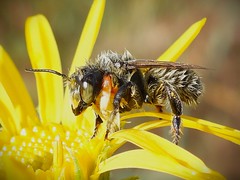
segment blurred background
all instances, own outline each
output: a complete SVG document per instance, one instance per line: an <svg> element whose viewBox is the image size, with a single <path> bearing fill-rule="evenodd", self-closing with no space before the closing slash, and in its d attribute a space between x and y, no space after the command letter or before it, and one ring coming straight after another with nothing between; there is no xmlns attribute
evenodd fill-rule
<svg viewBox="0 0 240 180"><path fill-rule="evenodd" d="M240 129L240 120L239 116L240 112L240 79L240 1L236 0L214 0L210 1L204 0L193 1L189 0L180 0L176 1L158 0L139 1L135 0L130 1L126 0L117 0L113 1L107 1L105 12L100 33L93 52L92 59L103 50L111 50L122 53L126 47L136 58L146 58L156 59L163 52L193 23L207 16L207 22L200 34L194 42L180 58L181 62L196 64L209 68L209 70L198 71L205 85L205 92L200 104L194 108L184 108L184 114L204 119L238 129ZM24 25L27 17L40 13L44 14L49 21L53 30L59 49L64 73L68 72L79 38L83 26L92 1L84 0L64 0L60 1L56 0L45 1L29 0L10 0L6 1L1 1L0 12L0 43L6 50L14 61L23 77L32 97L37 106L37 96L34 75L23 72L25 68L30 67L30 63L25 44ZM229 179L233 179L240 178L239 163L240 165L240 150L239 146L214 136L194 130L185 128L184 133L180 145L194 154L204 161L208 167L220 172ZM151 171L146 171L135 169L128 169L126 170L118 170L112 172L112 179L123 179L132 175L140 176L141 179L178 179L172 176ZM167 130L158 129L153 131L167 138L169 137ZM122 150L129 148L130 144L122 148Z"/></svg>

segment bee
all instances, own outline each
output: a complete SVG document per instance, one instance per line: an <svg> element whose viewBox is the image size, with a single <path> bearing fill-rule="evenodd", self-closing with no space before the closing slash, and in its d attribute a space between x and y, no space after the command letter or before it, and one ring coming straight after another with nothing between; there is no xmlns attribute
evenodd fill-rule
<svg viewBox="0 0 240 180"><path fill-rule="evenodd" d="M70 76L61 73L50 69L25 69L29 72L43 72L52 73L63 77L63 78L67 83L70 93L71 101L71 107L73 112L76 116L82 113L87 107L92 106L95 108L98 115L95 132L97 131L98 126L103 120L107 120L106 129L107 127L106 137L107 139L109 133L112 133L120 129L120 114L133 109L138 109L142 108L143 104L150 104L156 107L161 112L163 107L169 104L173 115L171 130L173 135L173 143L178 144L181 132L181 116L183 113L183 103L189 105L198 104L198 100L203 91L203 86L200 78L193 69L206 69L200 66L188 64L144 59L135 59L126 49L122 55L111 51L106 51L99 54L95 60L88 60L85 66L76 68L76 71Z"/></svg>

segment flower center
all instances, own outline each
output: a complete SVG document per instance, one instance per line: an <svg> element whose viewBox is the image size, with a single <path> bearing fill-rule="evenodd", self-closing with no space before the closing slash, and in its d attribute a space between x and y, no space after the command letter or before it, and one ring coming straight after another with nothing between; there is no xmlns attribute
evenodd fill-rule
<svg viewBox="0 0 240 180"><path fill-rule="evenodd" d="M92 136L86 132L80 130L72 131L67 129L61 125L57 124L52 124L47 126L35 126L31 129L23 128L18 136L14 136L10 139L9 143L3 145L0 151L0 160L4 156L8 156L14 158L28 167L31 166L35 170L40 169L45 171L50 169L53 164L54 144L56 144L56 141L60 139L62 144L63 150L63 161L71 161L71 155L68 149L71 149L71 152L78 152L78 150L83 148L87 145L89 149L89 143ZM1 164L0 162L0 166L4 166Z"/></svg>

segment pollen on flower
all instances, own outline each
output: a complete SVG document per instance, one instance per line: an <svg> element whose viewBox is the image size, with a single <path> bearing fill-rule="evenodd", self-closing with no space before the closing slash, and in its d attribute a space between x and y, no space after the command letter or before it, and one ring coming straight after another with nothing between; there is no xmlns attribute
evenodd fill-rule
<svg viewBox="0 0 240 180"><path fill-rule="evenodd" d="M32 131L36 133L39 132L38 127L36 126L34 126L32 130Z"/></svg>
<svg viewBox="0 0 240 180"><path fill-rule="evenodd" d="M196 171L192 171L192 175L196 175L197 174Z"/></svg>
<svg viewBox="0 0 240 180"><path fill-rule="evenodd" d="M66 137L70 137L71 132L70 131L66 131Z"/></svg>
<svg viewBox="0 0 240 180"><path fill-rule="evenodd" d="M40 138L38 138L37 141L40 145L42 143L42 139Z"/></svg>
<svg viewBox="0 0 240 180"><path fill-rule="evenodd" d="M32 141L34 144L35 140L35 137L32 137L31 139L31 143Z"/></svg>
<svg viewBox="0 0 240 180"><path fill-rule="evenodd" d="M25 158L21 158L21 161L24 165L25 163Z"/></svg>
<svg viewBox="0 0 240 180"><path fill-rule="evenodd" d="M53 125L52 130L53 133L56 132L57 128L58 127L54 126Z"/></svg>
<svg viewBox="0 0 240 180"><path fill-rule="evenodd" d="M7 146L3 146L2 149L3 151L7 151Z"/></svg>
<svg viewBox="0 0 240 180"><path fill-rule="evenodd" d="M16 139L17 138L13 137L10 139L10 143L14 143Z"/></svg>
<svg viewBox="0 0 240 180"><path fill-rule="evenodd" d="M75 143L73 141L71 144L71 147L75 147Z"/></svg>
<svg viewBox="0 0 240 180"><path fill-rule="evenodd" d="M65 158L66 162L71 162L71 158L69 157L67 157Z"/></svg>
<svg viewBox="0 0 240 180"><path fill-rule="evenodd" d="M90 134L86 132L85 131L84 135L86 138L90 137Z"/></svg>
<svg viewBox="0 0 240 180"><path fill-rule="evenodd" d="M10 156L12 155L12 151L8 151L7 155L8 153L8 156Z"/></svg>
<svg viewBox="0 0 240 180"><path fill-rule="evenodd" d="M21 147L20 146L21 150L17 151L16 152L16 158L20 157L21 155L21 151L24 149Z"/></svg>
<svg viewBox="0 0 240 180"><path fill-rule="evenodd" d="M58 135L56 136L55 136L54 140L57 141L59 141L61 139L59 135ZM54 142L53 141L53 143L54 143Z"/></svg>
<svg viewBox="0 0 240 180"><path fill-rule="evenodd" d="M16 151L17 150L16 146L12 146L12 151Z"/></svg>
<svg viewBox="0 0 240 180"><path fill-rule="evenodd" d="M40 134L40 135L43 139L46 135L45 131L43 130Z"/></svg>
<svg viewBox="0 0 240 180"><path fill-rule="evenodd" d="M52 124L45 126L35 126L31 129L23 128L18 135L11 137L8 144L3 145L0 151L0 161L3 156L11 157L20 162L28 167L31 167L35 171L39 169L44 171L54 169L53 162L53 158L55 154L54 147L54 143L59 140L63 146L61 146L63 153L63 161L68 162L73 161L71 153L79 154L80 149L84 148L87 144L88 148L91 148L90 142L91 138L90 134L82 130L72 131L61 125L57 124ZM4 166L0 164L0 169Z"/></svg>
<svg viewBox="0 0 240 180"><path fill-rule="evenodd" d="M80 136L83 134L82 130L80 129L77 130L77 135Z"/></svg>
<svg viewBox="0 0 240 180"><path fill-rule="evenodd" d="M25 136L27 136L27 132L25 128L23 128L20 133L20 135Z"/></svg>
<svg viewBox="0 0 240 180"><path fill-rule="evenodd" d="M48 135L47 138L47 140L52 140L52 136Z"/></svg>
<svg viewBox="0 0 240 180"><path fill-rule="evenodd" d="M24 140L22 143L23 148L24 147L26 146L26 142Z"/></svg>

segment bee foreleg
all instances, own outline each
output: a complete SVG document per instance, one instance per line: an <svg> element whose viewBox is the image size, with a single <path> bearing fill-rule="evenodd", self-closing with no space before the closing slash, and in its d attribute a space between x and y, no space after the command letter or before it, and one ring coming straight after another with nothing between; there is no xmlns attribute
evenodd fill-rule
<svg viewBox="0 0 240 180"><path fill-rule="evenodd" d="M131 96L131 89L134 85L133 83L129 81L121 86L116 93L113 100L113 112L111 114L109 121L107 121L107 127L106 138L108 138L108 134L111 133L115 132L119 130L120 130L120 116L119 111L121 107L121 102L128 102L129 98L127 97Z"/></svg>
<svg viewBox="0 0 240 180"><path fill-rule="evenodd" d="M166 83L166 88L167 96L169 100L172 111L172 112L174 115L172 122L172 128L171 130L173 134L173 142L176 144L178 144L180 138L181 130L180 131L181 125L181 117L183 110L183 105L181 100L178 94L174 88L171 85L167 84Z"/></svg>
<svg viewBox="0 0 240 180"><path fill-rule="evenodd" d="M93 139L95 137L98 131L98 129L102 122L103 122L100 116L98 115L95 122L95 127L92 137Z"/></svg>

